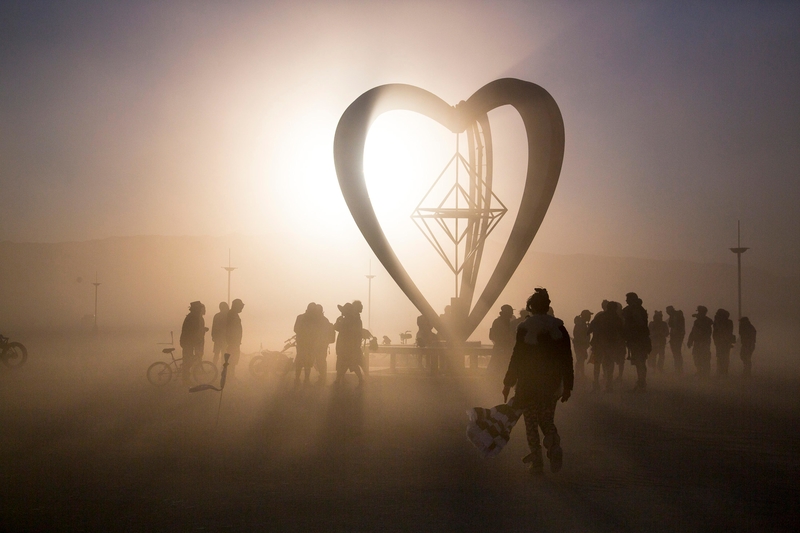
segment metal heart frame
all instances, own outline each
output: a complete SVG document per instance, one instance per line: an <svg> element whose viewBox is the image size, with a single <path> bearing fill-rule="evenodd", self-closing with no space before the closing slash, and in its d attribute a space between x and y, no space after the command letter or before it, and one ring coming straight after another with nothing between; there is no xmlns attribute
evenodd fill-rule
<svg viewBox="0 0 800 533"><path fill-rule="evenodd" d="M382 85L365 92L348 107L340 119L334 137L334 161L340 188L355 222L378 259L409 299L439 332L444 332L451 341L464 342L487 314L521 262L541 224L554 194L562 166L565 140L563 119L555 101L545 89L533 83L511 78L494 80L478 90L467 100L454 107L433 94L415 86L403 84ZM442 321L401 264L381 228L369 197L363 170L364 147L369 128L377 117L388 111L405 110L419 113L438 122L457 134L465 131L468 125L486 115L489 111L505 105L512 105L520 115L526 130L528 145L528 159L526 179L518 214L503 252L480 297L462 325L455 331Z"/></svg>

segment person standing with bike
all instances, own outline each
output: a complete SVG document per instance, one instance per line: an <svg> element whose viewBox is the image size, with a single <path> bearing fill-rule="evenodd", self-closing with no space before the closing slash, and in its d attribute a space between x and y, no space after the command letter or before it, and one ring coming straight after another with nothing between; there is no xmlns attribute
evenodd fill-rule
<svg viewBox="0 0 800 533"><path fill-rule="evenodd" d="M235 368L239 361L240 355L240 348L242 337L242 326L239 314L243 309L244 305L241 299L234 299L227 316L226 327L226 333L227 351L230 355L227 376L230 379L235 377Z"/></svg>
<svg viewBox="0 0 800 533"><path fill-rule="evenodd" d="M190 379L190 372L192 367L198 360L197 354L201 351L205 333L203 316L202 315L203 305L200 301L190 302L189 312L184 319L182 327L180 339L183 361L181 374L183 382L188 384Z"/></svg>

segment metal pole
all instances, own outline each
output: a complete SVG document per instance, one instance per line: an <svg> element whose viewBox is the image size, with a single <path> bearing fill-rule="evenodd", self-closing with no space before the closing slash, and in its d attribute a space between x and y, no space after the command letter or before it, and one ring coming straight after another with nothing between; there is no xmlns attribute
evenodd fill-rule
<svg viewBox="0 0 800 533"><path fill-rule="evenodd" d="M371 259L370 261L369 272L366 276L368 280L368 330L372 331L371 330L371 280L377 276L371 274Z"/></svg>
<svg viewBox="0 0 800 533"><path fill-rule="evenodd" d="M741 320L742 316L742 293L741 270L741 255L750 248L741 246L740 223L737 219L737 248L729 248L732 252L737 254L737 265L738 287L738 319Z"/></svg>
<svg viewBox="0 0 800 533"><path fill-rule="evenodd" d="M230 298L231 276L232 271L237 269L237 267L231 267L231 251L229 247L229 263L227 267L221 267L227 271L227 277L228 275L227 283L228 281L227 301L229 308L231 302Z"/></svg>
<svg viewBox="0 0 800 533"><path fill-rule="evenodd" d="M96 280L93 284L95 288L94 316L93 334L97 334L98 330L97 320L98 300L98 288L100 284L97 280L98 280L97 271L96 274Z"/></svg>

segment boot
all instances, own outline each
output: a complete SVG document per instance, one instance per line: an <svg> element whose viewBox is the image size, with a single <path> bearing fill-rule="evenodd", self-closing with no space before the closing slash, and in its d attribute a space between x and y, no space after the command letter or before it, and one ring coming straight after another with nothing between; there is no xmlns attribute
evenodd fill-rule
<svg viewBox="0 0 800 533"><path fill-rule="evenodd" d="M542 451L540 447L523 458L523 463L529 463L529 472L534 475L539 475L543 474L543 464Z"/></svg>
<svg viewBox="0 0 800 533"><path fill-rule="evenodd" d="M555 473L561 470L563 462L563 451L560 445L560 436L556 433L545 436L544 441L545 446L547 449L547 456L550 461L550 466L551 472Z"/></svg>

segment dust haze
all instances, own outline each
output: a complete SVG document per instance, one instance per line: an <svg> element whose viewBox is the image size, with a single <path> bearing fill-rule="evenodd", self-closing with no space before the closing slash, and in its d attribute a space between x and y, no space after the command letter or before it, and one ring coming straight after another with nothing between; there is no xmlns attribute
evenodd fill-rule
<svg viewBox="0 0 800 533"><path fill-rule="evenodd" d="M0 364L0 529L10 531L376 531L794 531L797 523L800 354L795 333L800 312L798 179L800 133L798 7L792 3L678 4L635 2L441 2L269 2L207 3L3 2L0 18L0 334L27 347L25 362L4 350ZM480 351L475 369L461 352L435 365L415 350L419 314L360 236L339 190L331 150L337 122L349 104L368 89L387 83L416 84L455 106L493 79L517 77L543 86L560 106L566 130L565 157L556 193L533 245L466 346ZM533 476L522 461L531 451L522 419L499 456L483 460L465 435L468 408L503 405L504 375L486 370L496 352L489 334L504 304L520 312L536 287L548 288L554 313L574 337L573 321L584 309L599 314L602 300L624 301L634 291L648 312L682 309L688 334L698 305L738 316L737 220L741 221L742 311L758 330L751 378L745 378L738 325L728 376L718 376L715 347L711 345L711 378L698 377L692 351L683 345L684 373L678 375L668 346L663 370L648 366L646 392L634 391L638 370L625 358L623 374L610 393L594 385L590 363L554 416L563 452L563 469ZM378 119L365 143L365 179L380 223L399 258L438 314L452 301L454 277L409 217L456 149L454 136L423 116L393 111ZM364 366L364 386L349 372L335 386L336 343L327 350L328 383L312 368L310 383L295 382L293 337L298 316L314 301L332 323L353 300L363 301L362 324L377 339ZM179 370L181 328L192 301L206 305L205 326L227 300L243 300L241 358L222 390L190 391ZM527 162L524 125L511 107L491 111L496 193L509 210L487 240L478 279L478 294L494 270L519 209ZM147 371L158 360L175 370L158 386ZM201 358L210 362L214 345L209 330ZM220 361L209 386L222 387Z"/></svg>

